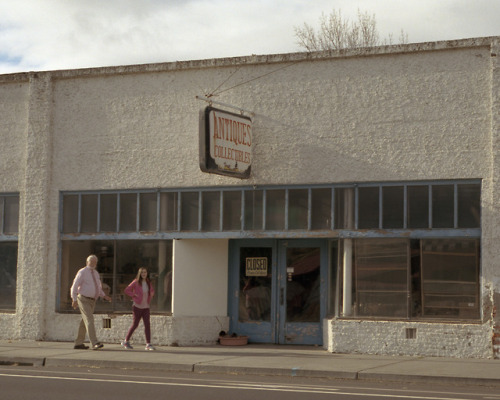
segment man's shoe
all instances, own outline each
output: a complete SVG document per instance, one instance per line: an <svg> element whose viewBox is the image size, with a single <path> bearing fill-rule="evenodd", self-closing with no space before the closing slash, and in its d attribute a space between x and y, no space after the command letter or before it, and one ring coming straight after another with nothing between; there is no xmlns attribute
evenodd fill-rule
<svg viewBox="0 0 500 400"><path fill-rule="evenodd" d="M81 350L86 349L84 350L89 349L89 348L90 347L83 344L79 344L81 345L76 345L75 344L74 349L83 349Z"/></svg>
<svg viewBox="0 0 500 400"><path fill-rule="evenodd" d="M156 350L151 344L147 344L145 348L145 350L153 351Z"/></svg>
<svg viewBox="0 0 500 400"><path fill-rule="evenodd" d="M97 344L93 346L93 350L97 350L103 348L103 344L101 343L97 343Z"/></svg>

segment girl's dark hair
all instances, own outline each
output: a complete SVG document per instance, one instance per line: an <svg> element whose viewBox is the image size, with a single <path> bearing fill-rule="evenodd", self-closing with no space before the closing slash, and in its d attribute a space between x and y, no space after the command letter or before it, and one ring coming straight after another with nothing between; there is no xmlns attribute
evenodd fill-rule
<svg viewBox="0 0 500 400"><path fill-rule="evenodd" d="M136 278L137 282L142 284L142 279L141 274L144 269L148 274L146 278L146 281L149 287L150 281L149 277L149 273L146 267L140 267L137 274Z"/></svg>

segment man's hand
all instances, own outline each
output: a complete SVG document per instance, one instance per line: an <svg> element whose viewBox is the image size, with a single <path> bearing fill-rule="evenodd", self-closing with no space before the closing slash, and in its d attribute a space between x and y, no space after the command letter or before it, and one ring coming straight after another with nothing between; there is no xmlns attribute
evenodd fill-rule
<svg viewBox="0 0 500 400"><path fill-rule="evenodd" d="M112 298L109 296L104 296L104 299L108 301L108 302L112 302Z"/></svg>
<svg viewBox="0 0 500 400"><path fill-rule="evenodd" d="M78 308L78 304L77 301L72 301L72 305L73 309L77 309Z"/></svg>

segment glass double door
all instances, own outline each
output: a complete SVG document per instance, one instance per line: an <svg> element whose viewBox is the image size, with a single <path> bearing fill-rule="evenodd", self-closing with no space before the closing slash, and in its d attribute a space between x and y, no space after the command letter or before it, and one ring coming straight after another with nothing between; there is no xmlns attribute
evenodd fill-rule
<svg viewBox="0 0 500 400"><path fill-rule="evenodd" d="M313 344L322 345L322 321L326 313L327 245L325 240L256 240L236 240L231 242L230 251L230 284L229 297L230 331L239 335L249 335L249 342L260 343L299 344Z"/></svg>

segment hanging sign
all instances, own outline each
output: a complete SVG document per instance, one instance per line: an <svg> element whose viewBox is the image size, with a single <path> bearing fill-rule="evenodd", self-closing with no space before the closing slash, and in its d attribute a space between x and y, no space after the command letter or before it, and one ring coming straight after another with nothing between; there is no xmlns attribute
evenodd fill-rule
<svg viewBox="0 0 500 400"><path fill-rule="evenodd" d="M204 172L236 177L244 179L250 177L252 158L252 122L250 118L245 116L218 109L209 106L200 111L199 133L200 147L200 168Z"/></svg>
<svg viewBox="0 0 500 400"><path fill-rule="evenodd" d="M268 261L267 257L249 257L245 259L246 263L246 276L267 276L268 272Z"/></svg>

